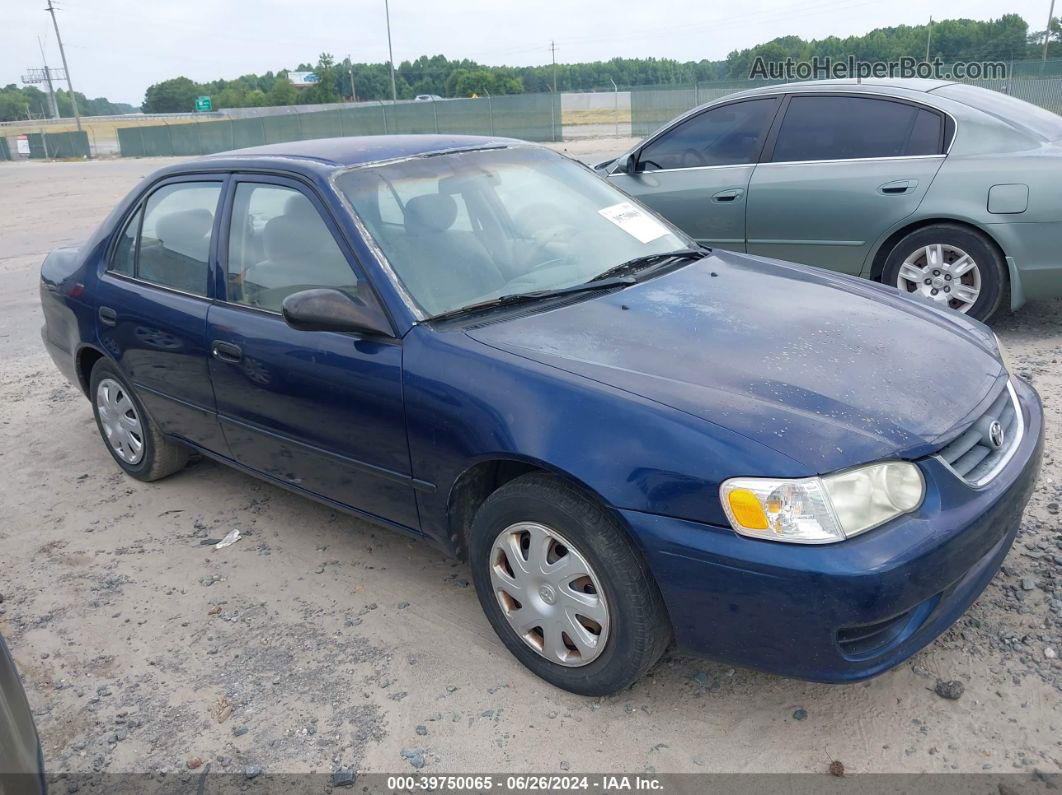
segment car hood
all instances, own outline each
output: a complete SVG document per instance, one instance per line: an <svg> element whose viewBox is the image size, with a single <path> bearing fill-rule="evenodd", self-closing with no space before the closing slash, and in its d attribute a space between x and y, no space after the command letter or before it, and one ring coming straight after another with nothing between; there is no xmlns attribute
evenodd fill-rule
<svg viewBox="0 0 1062 795"><path fill-rule="evenodd" d="M642 396L743 435L786 455L818 474L888 457L914 458L935 451L983 413L1006 377L990 332L978 322L919 303L879 284L811 268L722 250L702 260L628 288L556 308L489 322L466 332L481 343Z"/></svg>

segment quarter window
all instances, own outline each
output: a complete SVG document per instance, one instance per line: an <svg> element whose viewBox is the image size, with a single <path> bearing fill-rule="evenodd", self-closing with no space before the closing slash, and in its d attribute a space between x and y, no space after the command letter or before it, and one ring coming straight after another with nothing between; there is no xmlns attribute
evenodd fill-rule
<svg viewBox="0 0 1062 795"><path fill-rule="evenodd" d="M116 245L108 268L113 272L128 276L135 276L136 243L139 230L142 211L138 208L128 221Z"/></svg>
<svg viewBox="0 0 1062 795"><path fill-rule="evenodd" d="M209 256L214 217L221 192L221 183L182 182L164 186L150 195L144 207L144 214L136 260L136 276L145 281L199 295L207 296L209 276Z"/></svg>
<svg viewBox="0 0 1062 795"><path fill-rule="evenodd" d="M861 97L821 96L792 96L779 131L772 159L776 162L848 159L926 155L940 154L942 142L942 119L937 113L905 103Z"/></svg>
<svg viewBox="0 0 1062 795"><path fill-rule="evenodd" d="M291 293L314 288L335 288L355 296L357 280L349 263L312 202L299 190L274 185L243 182L238 184L234 198L227 259L227 299L233 303L279 312L284 299Z"/></svg>
<svg viewBox="0 0 1062 795"><path fill-rule="evenodd" d="M688 120L646 146L639 155L639 166L645 170L676 169L709 166L746 164L756 162L764 134L773 116L777 101L776 97L734 103L706 111Z"/></svg>

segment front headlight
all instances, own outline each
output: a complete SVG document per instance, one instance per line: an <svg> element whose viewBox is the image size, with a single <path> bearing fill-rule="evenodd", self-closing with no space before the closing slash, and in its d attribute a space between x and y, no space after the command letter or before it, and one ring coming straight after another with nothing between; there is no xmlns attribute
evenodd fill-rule
<svg viewBox="0 0 1062 795"><path fill-rule="evenodd" d="M783 479L743 477L728 479L720 488L721 503L735 532L749 537L788 542L814 544L840 541L876 527L900 515L913 511L921 504L925 490L922 474L916 465L901 460L873 464L825 476L799 479Z"/></svg>

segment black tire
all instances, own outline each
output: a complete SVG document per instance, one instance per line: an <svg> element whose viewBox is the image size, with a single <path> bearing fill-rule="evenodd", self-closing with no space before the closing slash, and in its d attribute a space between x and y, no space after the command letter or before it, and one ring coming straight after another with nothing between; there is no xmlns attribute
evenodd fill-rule
<svg viewBox="0 0 1062 795"><path fill-rule="evenodd" d="M482 608L500 638L513 655L531 671L557 687L582 695L599 696L615 693L636 681L658 660L670 641L671 629L663 599L646 564L626 533L604 509L555 476L534 472L510 481L491 495L477 512L471 529L469 551L473 579ZM589 564L603 589L609 612L609 630L602 651L591 661L579 667L569 667L547 659L522 639L506 619L491 581L491 552L495 540L502 531L519 522L536 522L558 531Z"/></svg>
<svg viewBox="0 0 1062 795"><path fill-rule="evenodd" d="M955 224L939 223L921 228L910 233L900 240L888 254L882 274L882 283L896 287L901 266L908 256L922 247L936 243L955 247L967 253L976 261L981 280L980 295L967 313L971 317L986 322L999 310L1008 291L1008 282L1006 266L1002 256L995 244L983 234L971 228Z"/></svg>
<svg viewBox="0 0 1062 795"><path fill-rule="evenodd" d="M116 462L126 473L137 479L148 482L157 480L172 474L184 468L192 451L163 435L145 410L140 400L115 365L107 359L99 359L91 371L89 396L97 426L105 446ZM100 414L97 398L99 386L106 379L117 382L124 393L133 404L143 432L139 436L143 444L143 451L137 463L130 463L119 456L108 440Z"/></svg>

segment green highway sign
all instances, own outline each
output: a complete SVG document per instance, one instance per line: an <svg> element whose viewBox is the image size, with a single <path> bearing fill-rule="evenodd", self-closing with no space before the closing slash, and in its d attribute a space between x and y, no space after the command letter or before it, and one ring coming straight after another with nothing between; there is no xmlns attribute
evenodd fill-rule
<svg viewBox="0 0 1062 795"><path fill-rule="evenodd" d="M210 96L198 96L195 101L195 108L196 112L208 112L212 111L212 104Z"/></svg>

